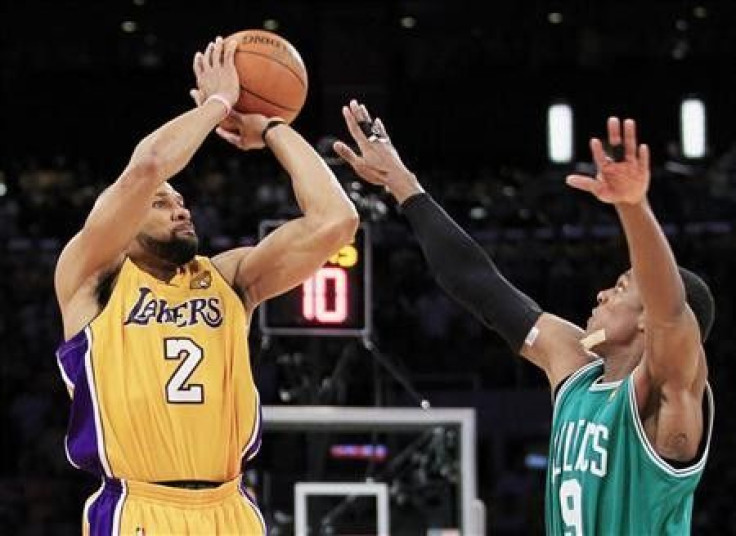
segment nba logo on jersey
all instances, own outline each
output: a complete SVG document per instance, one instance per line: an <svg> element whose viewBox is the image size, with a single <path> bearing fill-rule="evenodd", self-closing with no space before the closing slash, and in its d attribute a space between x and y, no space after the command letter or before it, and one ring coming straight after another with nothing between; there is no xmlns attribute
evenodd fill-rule
<svg viewBox="0 0 736 536"><path fill-rule="evenodd" d="M212 283L212 278L210 270L206 270L192 277L190 284L190 289L206 289L210 287Z"/></svg>

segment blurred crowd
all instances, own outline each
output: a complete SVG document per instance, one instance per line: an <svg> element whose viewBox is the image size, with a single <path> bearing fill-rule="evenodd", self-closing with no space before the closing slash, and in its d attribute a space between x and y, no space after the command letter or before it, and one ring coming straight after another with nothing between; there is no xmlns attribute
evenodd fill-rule
<svg viewBox="0 0 736 536"><path fill-rule="evenodd" d="M0 338L4 355L0 363L0 417L4 432L0 436L0 533L21 535L78 534L82 502L97 486L96 480L72 468L65 458L63 440L68 414L68 398L53 355L61 339L61 324L53 290L53 268L60 248L81 226L98 193L114 179L92 164L59 156L46 161L25 159L0 170ZM491 253L506 277L537 300L544 309L583 324L594 304L597 290L611 284L627 264L626 251L613 210L565 188L562 178L569 169L555 168L532 174L513 168L436 169L418 172L427 190ZM458 389L482 402L485 393L545 390L545 379L539 372L511 355L500 339L459 307L436 286L399 210L383 192L357 182L347 169L335 163L335 170L363 217L373 228L375 341L421 393L443 400ZM675 160L657 165L650 200L672 243L680 263L702 275L711 286L717 301L716 323L707 347L716 405L716 428L708 466L695 500L694 534L736 534L736 514L729 496L736 483L736 469L728 460L736 445L736 417L729 410L735 398L728 387L736 380L734 323L736 222L736 149L703 168ZM297 212L288 180L269 160L239 156L198 161L174 181L190 206L204 254L255 242L260 220L293 217ZM488 509L488 523L494 534L539 534L544 485L539 472L513 450L501 463L491 462L492 423L479 419L479 486ZM299 344L285 341L272 352L261 352L258 329L254 325L250 343L264 404L314 402L315 398L283 397L283 386L294 378L294 368L281 358ZM374 404L372 386L364 384L361 361L339 377L348 388L326 402L346 404ZM406 403L405 391L386 373L383 403ZM331 361L321 356L322 364L317 376L331 374ZM339 341L324 344L324 354L338 353ZM532 409L549 417L548 408ZM478 407L480 416L493 408Z"/></svg>

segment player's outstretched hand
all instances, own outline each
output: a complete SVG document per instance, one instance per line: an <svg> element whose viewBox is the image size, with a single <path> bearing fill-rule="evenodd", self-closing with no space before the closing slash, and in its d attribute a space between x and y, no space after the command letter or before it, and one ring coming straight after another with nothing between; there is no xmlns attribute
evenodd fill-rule
<svg viewBox="0 0 736 536"><path fill-rule="evenodd" d="M359 155L344 142L338 141L333 144L333 150L352 167L358 176L370 183L391 188L393 181L398 181L411 174L405 166L393 145L384 125L380 119L372 120L366 106L353 99L348 106L343 106L342 111L348 129L359 150Z"/></svg>
<svg viewBox="0 0 736 536"><path fill-rule="evenodd" d="M600 139L592 137L590 144L593 158L598 170L595 178L575 174L567 176L566 183L570 186L591 193L600 201L611 204L638 204L645 200L650 182L650 155L648 146L644 143L637 146L635 121L627 118L623 123L623 134L620 120L616 117L610 117L607 123L608 141L612 149L612 157L606 154Z"/></svg>

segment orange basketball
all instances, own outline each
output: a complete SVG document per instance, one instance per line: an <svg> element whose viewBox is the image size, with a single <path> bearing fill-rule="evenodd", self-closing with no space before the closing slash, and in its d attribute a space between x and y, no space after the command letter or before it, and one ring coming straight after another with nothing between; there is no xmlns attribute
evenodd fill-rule
<svg viewBox="0 0 736 536"><path fill-rule="evenodd" d="M240 96L234 108L243 113L259 113L268 117L279 116L289 124L297 117L306 101L308 86L307 72L300 54L292 44L280 35L262 29L249 29L232 34L227 39L238 39L238 46L235 56L235 63L240 82Z"/></svg>

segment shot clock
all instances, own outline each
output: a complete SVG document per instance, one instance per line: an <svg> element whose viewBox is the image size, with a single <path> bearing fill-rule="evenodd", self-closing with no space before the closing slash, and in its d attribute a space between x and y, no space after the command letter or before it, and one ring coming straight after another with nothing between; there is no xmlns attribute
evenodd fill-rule
<svg viewBox="0 0 736 536"><path fill-rule="evenodd" d="M261 304L259 314L259 326L263 335L292 336L312 335L317 336L345 336L364 337L371 332L371 277L370 230L367 223L362 223L357 230L354 242L343 247L336 253L311 277L301 285L284 294L268 300ZM259 227L259 236L261 240L284 222L277 220L263 220Z"/></svg>

